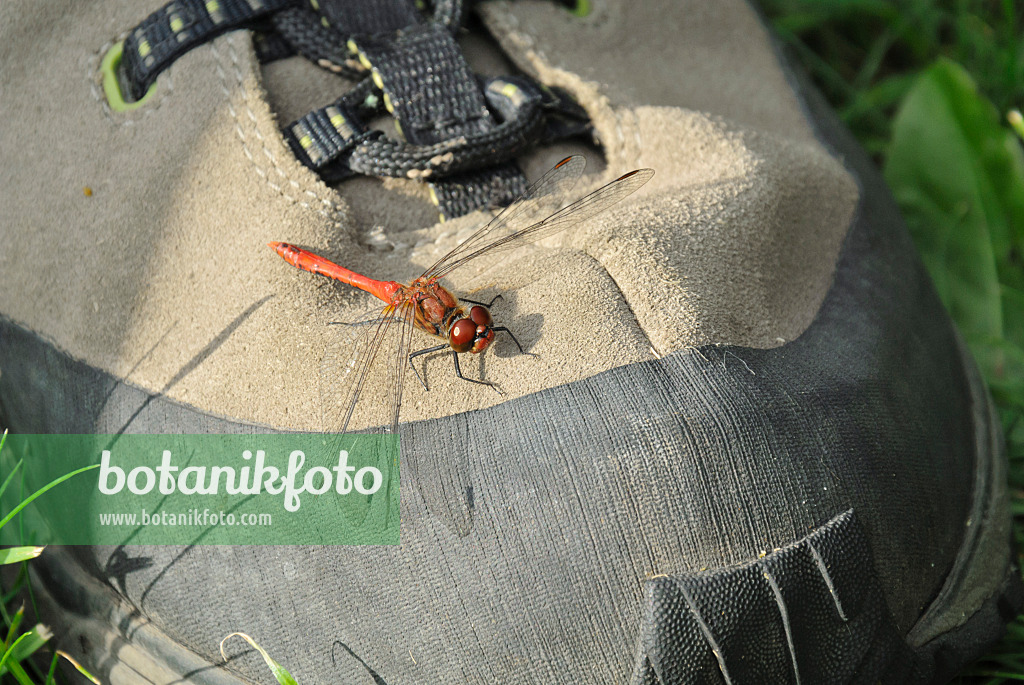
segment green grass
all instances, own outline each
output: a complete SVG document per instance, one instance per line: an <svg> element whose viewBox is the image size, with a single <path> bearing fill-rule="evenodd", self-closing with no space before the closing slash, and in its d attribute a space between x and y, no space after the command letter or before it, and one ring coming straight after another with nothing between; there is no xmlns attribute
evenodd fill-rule
<svg viewBox="0 0 1024 685"><path fill-rule="evenodd" d="M900 0L762 0L762 5L782 38L791 47L848 126L878 162L901 207L912 234L940 294L976 357L999 407L1007 440L1015 531L1019 551L1024 549L1024 153L1021 146L1024 128L1018 109L1024 106L1024 4L1013 0ZM963 672L956 682L967 684L1024 682L1024 622L1019 617L992 651Z"/></svg>
<svg viewBox="0 0 1024 685"><path fill-rule="evenodd" d="M59 650L50 650L49 642L52 635L48 628L40 624L27 627L23 625L25 608L22 597L25 593L33 600L26 564L44 551L42 546L0 547L0 566L20 566L12 587L0 587L0 619L4 628L0 633L0 682L11 680L21 685L58 685L56 670L59 658L63 657L85 677L93 682L99 682L65 653ZM27 497L20 495L15 498L16 503L0 521L0 529L11 522L15 516L34 500L56 486L82 472L98 467L98 465L83 468L55 479ZM0 474L5 474L0 487L0 501L11 486L15 485L23 462L12 463L3 451L7 430L0 434ZM49 667L45 672L39 664L42 656Z"/></svg>
<svg viewBox="0 0 1024 685"><path fill-rule="evenodd" d="M883 159L891 138L893 118L897 108L918 75L941 56L964 66L978 84L980 92L1002 112L1024 104L1024 13L1017 0L895 0L762 0L762 4L780 35L795 51L837 111L861 142L878 159Z"/></svg>

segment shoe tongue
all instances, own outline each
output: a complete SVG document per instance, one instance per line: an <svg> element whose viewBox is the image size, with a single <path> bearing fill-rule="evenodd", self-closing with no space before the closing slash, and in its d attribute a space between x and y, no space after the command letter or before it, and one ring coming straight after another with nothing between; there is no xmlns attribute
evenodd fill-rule
<svg viewBox="0 0 1024 685"><path fill-rule="evenodd" d="M317 10L333 28L345 35L370 34L392 32L422 22L423 18L413 2L406 0L319 0L316 4Z"/></svg>

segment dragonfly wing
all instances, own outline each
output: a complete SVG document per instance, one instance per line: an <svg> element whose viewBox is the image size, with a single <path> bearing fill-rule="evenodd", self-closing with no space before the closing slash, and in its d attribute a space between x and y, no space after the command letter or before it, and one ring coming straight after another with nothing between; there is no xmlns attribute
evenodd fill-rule
<svg viewBox="0 0 1024 685"><path fill-rule="evenodd" d="M335 324L336 330L322 357L320 368L321 422L324 433L345 433L352 424L378 432L394 432L397 428L404 368L397 362L408 357L412 332L412 303L404 301L382 308L375 308L351 323Z"/></svg>
<svg viewBox="0 0 1024 685"><path fill-rule="evenodd" d="M386 344L385 354L381 358L388 366L387 387L388 395L385 405L389 420L389 432L397 434L401 404L414 331L413 319L414 315L414 306L411 300L405 300L397 308L395 318L395 330Z"/></svg>
<svg viewBox="0 0 1024 685"><path fill-rule="evenodd" d="M428 269L423 276L428 277L451 271L447 266L462 259L482 247L508 235L513 234L553 213L564 203L586 167L586 158L577 155L565 158L532 185L519 197L503 209L486 224Z"/></svg>
<svg viewBox="0 0 1024 685"><path fill-rule="evenodd" d="M634 192L647 183L654 174L652 169L639 169L626 174L571 204L555 211L549 215L510 233L502 231L488 231L486 241L478 241L469 251L461 251L452 259L445 259L440 266L433 269L429 276L440 278L466 263L486 253L491 254L521 246L555 234L604 211Z"/></svg>

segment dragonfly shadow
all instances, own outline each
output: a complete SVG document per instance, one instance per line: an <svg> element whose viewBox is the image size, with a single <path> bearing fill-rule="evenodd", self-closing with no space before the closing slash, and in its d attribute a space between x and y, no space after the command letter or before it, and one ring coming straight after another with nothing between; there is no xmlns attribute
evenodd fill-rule
<svg viewBox="0 0 1024 685"><path fill-rule="evenodd" d="M332 644L331 655L332 664L338 669L338 660L336 654L336 648L340 647L347 652L348 656L358 664L367 674L372 680L375 685L387 685L387 683L379 673L373 668L350 647L342 641L336 639Z"/></svg>
<svg viewBox="0 0 1024 685"><path fill-rule="evenodd" d="M189 360L185 362L165 384L156 393L148 395L114 433L117 436L127 433L137 419L156 401L162 398L182 380L196 369L222 345L264 304L276 296L267 295L251 304L226 326ZM167 336L166 332L156 344L145 353L142 359L148 358ZM107 392L100 409L110 400L113 394L113 388ZM141 358L133 369L141 363Z"/></svg>

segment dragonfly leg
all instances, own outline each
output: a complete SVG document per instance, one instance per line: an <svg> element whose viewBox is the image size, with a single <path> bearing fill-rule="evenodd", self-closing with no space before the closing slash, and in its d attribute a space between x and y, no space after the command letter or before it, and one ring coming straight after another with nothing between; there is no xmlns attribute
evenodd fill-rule
<svg viewBox="0 0 1024 685"><path fill-rule="evenodd" d="M426 348L410 354L408 358L409 363L418 379L425 390L429 390L422 376L421 377L412 361L416 357L449 348L448 344L444 344L429 348Z"/></svg>
<svg viewBox="0 0 1024 685"><path fill-rule="evenodd" d="M452 354L456 375L459 378L466 381L491 387L500 394L502 394L501 390L492 382L484 380L479 380L466 377L462 374L458 357L458 354L453 350Z"/></svg>
<svg viewBox="0 0 1024 685"><path fill-rule="evenodd" d="M327 322L327 325L334 325L357 326L376 325L381 323L384 321L384 317L379 317L381 318L370 319L362 321L353 322L337 321L331 321Z"/></svg>
<svg viewBox="0 0 1024 685"><path fill-rule="evenodd" d="M502 331L507 333L516 345L519 350L521 354L525 354L523 348L514 335L507 327L502 326L500 327L492 327L491 331L492 330L496 332Z"/></svg>
<svg viewBox="0 0 1024 685"><path fill-rule="evenodd" d="M498 300L503 299L502 295L499 293L488 303L472 300L465 298L461 298L461 302L467 302L467 303L480 305L489 308Z"/></svg>

